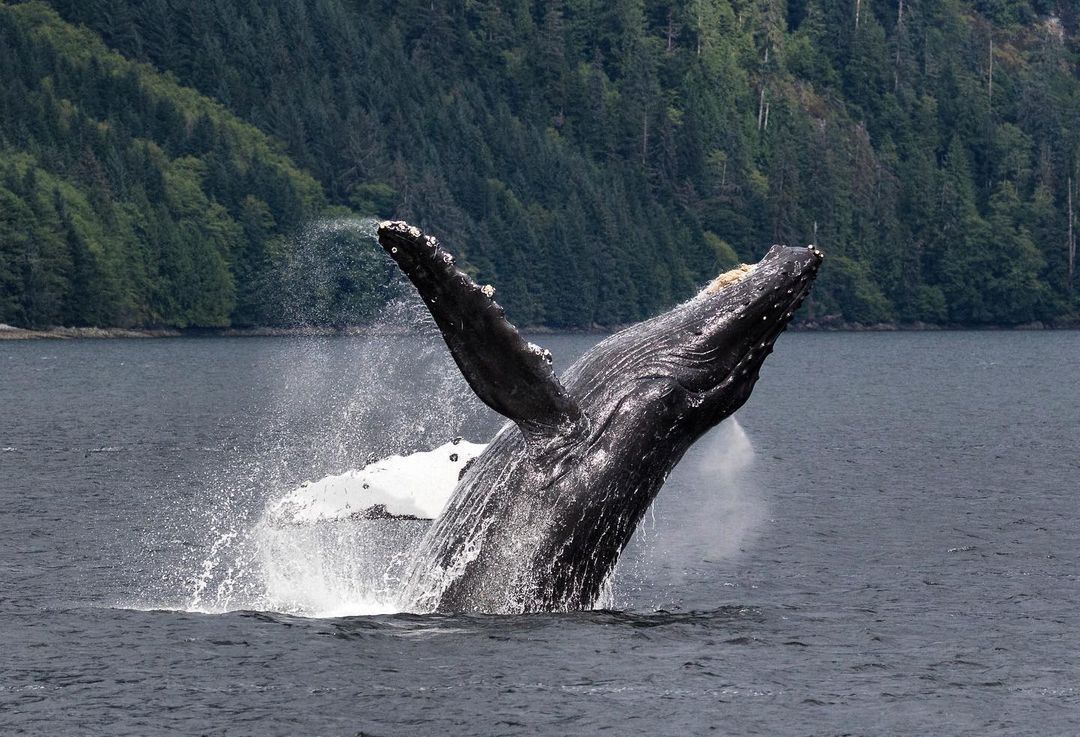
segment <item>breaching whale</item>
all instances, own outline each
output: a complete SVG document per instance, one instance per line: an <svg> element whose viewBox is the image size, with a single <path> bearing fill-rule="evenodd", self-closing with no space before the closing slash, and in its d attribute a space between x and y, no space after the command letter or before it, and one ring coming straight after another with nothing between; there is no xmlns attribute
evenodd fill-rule
<svg viewBox="0 0 1080 737"><path fill-rule="evenodd" d="M404 607L414 611L509 613L578 610L593 606L634 530L674 466L694 441L748 400L763 361L809 291L824 256L815 248L772 247L760 262L721 274L690 300L665 313L620 331L597 344L557 378L549 352L525 340L505 317L491 286L480 286L455 265L453 256L434 238L402 221L379 223L378 241L417 289L467 382L485 404L511 420L463 471L451 497L415 550L406 575Z"/></svg>

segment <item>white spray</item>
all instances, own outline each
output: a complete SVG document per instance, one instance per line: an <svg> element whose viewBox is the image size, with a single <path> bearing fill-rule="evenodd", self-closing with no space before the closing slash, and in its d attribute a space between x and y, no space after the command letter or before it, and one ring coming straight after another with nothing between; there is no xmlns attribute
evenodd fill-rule
<svg viewBox="0 0 1080 737"><path fill-rule="evenodd" d="M699 440L676 469L652 505L628 549L621 558L614 575L614 583L607 588L600 606L619 607L648 600L648 606L667 607L674 604L667 600L673 590L682 591L687 578L703 566L714 566L736 558L753 543L767 515L768 507L766 496L751 472L755 454L750 438L735 417L730 417Z"/></svg>
<svg viewBox="0 0 1080 737"><path fill-rule="evenodd" d="M411 290L403 290L383 310L374 326L350 341L311 339L298 359L295 345L286 346L277 365L279 391L260 408L267 419L257 451L250 457L233 456L225 468L196 481L203 491L194 504L176 513L168 534L191 545L189 554L161 574L163 588L155 602L136 602L139 607L153 606L208 612L254 609L308 616L336 616L387 613L400 608L401 566L428 523L352 518L283 525L273 511L306 480L329 477L366 466L374 458L438 447L488 412L475 398L452 362L426 309ZM646 521L634 542L639 554L620 564L598 605L611 607L629 598L651 569L668 578L683 576L690 563L731 557L750 542L765 513L765 502L749 480L754 451L743 428L732 418L704 437L676 472L682 480L661 493L655 524ZM294 266L306 275L295 286L315 289L319 280L330 278L329 267L307 251L322 253L319 237L353 235L353 248L374 246L374 221L336 220L317 224L305 234ZM298 417L304 420L307 442L297 447L292 426ZM324 409L329 396L336 409L327 417ZM394 342L407 341L408 350L395 350ZM670 498L673 486L679 486L679 498Z"/></svg>

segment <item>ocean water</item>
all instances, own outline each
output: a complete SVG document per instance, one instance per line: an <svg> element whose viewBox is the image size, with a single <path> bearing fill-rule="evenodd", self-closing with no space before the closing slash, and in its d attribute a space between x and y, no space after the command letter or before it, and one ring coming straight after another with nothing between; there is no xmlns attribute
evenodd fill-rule
<svg viewBox="0 0 1080 737"><path fill-rule="evenodd" d="M434 447L457 435L485 441L501 423L473 399L432 335L333 339L191 339L0 343L0 734L5 735L1074 735L1080 727L1080 333L789 334L781 337L747 406L692 449L666 485L619 567L604 611L526 616L444 616L394 613L395 578L384 573L424 523L373 522L274 527L262 517L267 503L300 483L361 466L380 455ZM593 336L536 336L564 366L592 343Z"/></svg>

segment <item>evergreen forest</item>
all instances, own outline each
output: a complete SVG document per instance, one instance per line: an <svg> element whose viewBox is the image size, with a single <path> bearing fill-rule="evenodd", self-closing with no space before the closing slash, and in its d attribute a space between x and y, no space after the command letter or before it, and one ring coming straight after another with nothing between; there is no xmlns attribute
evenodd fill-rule
<svg viewBox="0 0 1080 737"><path fill-rule="evenodd" d="M370 218L404 218L439 236L480 281L493 283L511 318L520 325L571 328L619 325L642 319L686 298L720 270L759 259L772 243L817 244L828 258L800 320L819 325L927 324L949 326L1068 325L1080 322L1080 276L1075 275L1080 183L1080 4L1064 0L0 0L0 322L16 326L222 327L358 324L370 319L396 287L392 268L359 224Z"/></svg>

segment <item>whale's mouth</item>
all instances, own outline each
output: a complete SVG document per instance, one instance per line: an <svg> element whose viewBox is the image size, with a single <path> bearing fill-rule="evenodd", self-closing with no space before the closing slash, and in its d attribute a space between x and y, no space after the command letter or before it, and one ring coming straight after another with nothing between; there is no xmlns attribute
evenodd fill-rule
<svg viewBox="0 0 1080 737"><path fill-rule="evenodd" d="M757 264L749 264L743 263L717 276L702 290L702 294L707 295L713 295L743 280L751 274L757 268Z"/></svg>

